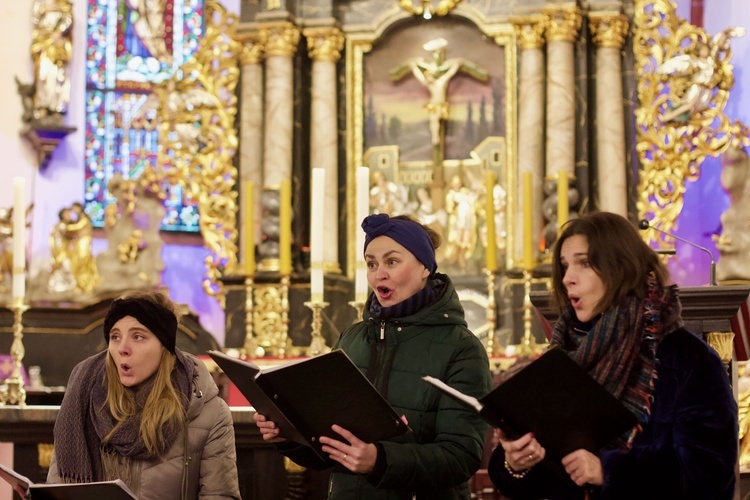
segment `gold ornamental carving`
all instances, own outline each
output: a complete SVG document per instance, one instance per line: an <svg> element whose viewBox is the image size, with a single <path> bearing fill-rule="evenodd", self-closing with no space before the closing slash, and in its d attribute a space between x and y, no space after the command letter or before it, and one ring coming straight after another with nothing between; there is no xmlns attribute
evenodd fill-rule
<svg viewBox="0 0 750 500"><path fill-rule="evenodd" d="M548 42L559 41L576 42L582 19L580 11L573 3L573 5L542 9L546 19L546 34Z"/></svg>
<svg viewBox="0 0 750 500"><path fill-rule="evenodd" d="M279 23L270 23L263 26L260 31L261 40L265 48L265 52L267 56L276 56L293 57L296 53L300 37L300 31L292 23L284 22Z"/></svg>
<svg viewBox="0 0 750 500"><path fill-rule="evenodd" d="M636 110L636 149L641 165L637 205L639 218L645 218L664 231L672 232L684 203L683 197L688 183L699 178L701 164L706 156L717 156L730 147L738 148L750 145L750 130L738 120L732 121L723 113L734 81L730 40L745 30L730 28L711 37L701 28L691 25L676 15L675 5L667 0L641 0L636 2L633 46L636 62L638 104ZM659 242L660 247L669 247L662 232L650 231L646 237Z"/></svg>
<svg viewBox="0 0 750 500"><path fill-rule="evenodd" d="M398 0L398 6L409 14L422 16L426 19L430 19L433 15L440 16L444 16L450 13L462 0L440 0L437 5L438 6L433 7L432 0L417 0L417 4L412 0Z"/></svg>
<svg viewBox="0 0 750 500"><path fill-rule="evenodd" d="M259 39L252 38L254 39L241 40L243 46L240 58L240 62L242 66L249 65L258 64L263 60L265 53L265 48Z"/></svg>
<svg viewBox="0 0 750 500"><path fill-rule="evenodd" d="M312 29L304 30L304 34L307 39L308 53L310 58L315 61L337 62L340 58L344 43L344 37L338 28L316 28Z"/></svg>
<svg viewBox="0 0 750 500"><path fill-rule="evenodd" d="M528 50L539 49L543 47L544 43L545 32L547 27L545 17L540 15L533 16L524 16L511 19L518 40L518 44L521 50Z"/></svg>
<svg viewBox="0 0 750 500"><path fill-rule="evenodd" d="M597 47L602 48L622 48L628 33L629 24L626 16L619 14L595 14L593 13L589 15L589 23L593 36L593 40Z"/></svg>
<svg viewBox="0 0 750 500"><path fill-rule="evenodd" d="M159 164L167 181L183 187L186 199L197 203L200 216L200 230L209 253L205 260L206 272L203 281L203 287L207 294L217 297L223 305L224 294L219 279L225 272L233 272L237 265L237 231L236 227L237 193L234 189L238 173L232 162L238 146L237 132L235 125L237 110L236 86L239 80L239 59L244 47L233 37L239 19L214 0L206 3L206 23L205 35L193 58L183 65L169 81L154 90L159 99L160 140L164 146L159 153Z"/></svg>

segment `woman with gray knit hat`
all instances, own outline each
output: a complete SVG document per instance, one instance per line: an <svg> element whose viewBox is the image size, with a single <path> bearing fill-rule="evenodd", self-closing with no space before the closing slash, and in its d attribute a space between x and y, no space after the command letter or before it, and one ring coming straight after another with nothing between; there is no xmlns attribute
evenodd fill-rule
<svg viewBox="0 0 750 500"><path fill-rule="evenodd" d="M371 293L366 304L363 321L344 330L335 347L343 349L411 428L411 432L393 439L374 443L364 442L344 428L333 426L340 439L320 437L323 449L335 463L329 483L329 499L470 499L469 479L479 469L487 426L477 414L456 403L422 380L423 374L437 377L464 393L480 397L492 389L486 350L468 328L458 296L449 277L437 272L435 249L440 245L440 236L411 217L378 214L365 217L362 226L366 234L364 253ZM277 443L278 450L300 465L317 469L324 466L303 446L279 439L277 426L262 415L255 415L256 422L265 440Z"/></svg>
<svg viewBox="0 0 750 500"><path fill-rule="evenodd" d="M81 362L72 371L54 428L55 450L47 479L47 483L73 483L122 479L138 498L158 499L240 498L237 473L233 423L228 406L220 397L215 383L202 362L176 348L176 336L179 320L173 303L161 293L148 291L127 292L112 302L104 321L103 330L108 349Z"/></svg>

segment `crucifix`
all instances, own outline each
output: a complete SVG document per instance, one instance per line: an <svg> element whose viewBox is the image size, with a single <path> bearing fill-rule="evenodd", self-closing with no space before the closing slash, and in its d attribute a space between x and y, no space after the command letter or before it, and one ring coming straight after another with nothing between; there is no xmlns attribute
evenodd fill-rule
<svg viewBox="0 0 750 500"><path fill-rule="evenodd" d="M430 100L425 106L429 116L429 122L433 155L433 176L431 188L431 193L437 209L443 207L445 182L443 163L445 152L445 124L449 114L449 104L447 100L447 88L450 81L457 73L462 72L482 82L488 81L489 77L487 72L464 58L445 59L445 54L448 43L444 38L437 38L424 44L423 49L432 53L431 61L421 57L410 58L390 71L391 80L396 81L400 80L410 73L429 90Z"/></svg>

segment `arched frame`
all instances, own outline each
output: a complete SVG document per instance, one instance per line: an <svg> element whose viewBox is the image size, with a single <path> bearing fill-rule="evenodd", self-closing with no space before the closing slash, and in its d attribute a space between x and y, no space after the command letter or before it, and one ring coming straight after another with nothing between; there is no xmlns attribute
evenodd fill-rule
<svg viewBox="0 0 750 500"><path fill-rule="evenodd" d="M398 36L401 29L407 27L413 38L426 42L436 37L446 38L447 42L447 58L459 57L469 59L496 75L501 74L494 83L500 85L502 89L501 137L478 137L475 147L467 154L466 147L459 149L459 158L446 155L443 164L447 173L457 169L476 172L488 168L495 171L497 180L505 189L505 215L506 233L502 242L497 242L507 250L497 267L510 269L519 262L514 254L516 227L516 214L518 183L516 146L517 142L517 62L516 35L508 19L486 20L471 6L460 4L448 17L432 19L443 20L442 27L461 26L456 31L476 30L477 44L490 44L498 48L499 60L482 60L482 54L471 51L467 53L455 52L463 45L460 39L454 39L450 29L442 31L431 21L421 21L396 8L366 27L345 28L346 42L345 52L346 110L347 226L347 274L353 277L359 249L354 247L360 220L356 220L356 167L373 162L372 154L381 155L384 161L395 152L394 167L406 172L413 178L421 166L433 165L429 158L411 158L403 162L398 160L398 148L379 144L367 144L367 105L373 99L368 87L368 61L374 53L389 42L389 38ZM401 46L392 64L417 54L428 55L419 43L409 50ZM425 86L421 98L426 104L431 96ZM478 154L483 152L487 155L485 161ZM489 54L492 50L488 47L484 54ZM451 102L451 109L457 107Z"/></svg>

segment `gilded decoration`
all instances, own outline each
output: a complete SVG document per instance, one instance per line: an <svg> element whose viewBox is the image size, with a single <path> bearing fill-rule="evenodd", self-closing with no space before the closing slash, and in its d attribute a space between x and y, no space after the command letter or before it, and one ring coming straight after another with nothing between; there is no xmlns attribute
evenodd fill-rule
<svg viewBox="0 0 750 500"><path fill-rule="evenodd" d="M545 16L536 15L532 16L524 16L511 19L518 41L518 45L521 50L530 50L543 48L544 42L544 36L547 28Z"/></svg>
<svg viewBox="0 0 750 500"><path fill-rule="evenodd" d="M371 177L370 212L389 210L383 207L401 207L390 213L411 213L432 226L445 237L446 245L440 248L439 265L448 272L478 276L484 267L487 240L485 200L490 189L485 182L486 172L493 171L496 185L491 189L500 221L496 225L498 248L511 248L515 223L513 211L516 185L515 150L505 146L516 144L516 36L510 23L487 23L467 4L447 16L416 24L415 19L395 16L366 30L346 32L346 85L347 113L346 159L348 171L347 212L354 215L354 168L363 165L369 166ZM348 219L348 275L353 277L356 264L355 233L358 223L351 214ZM471 225L467 231L452 230L450 219ZM505 268L508 255L498 257L500 267ZM461 95L454 94L454 79L461 90ZM425 74L435 70L434 82ZM452 240L449 235L465 234ZM439 87L450 80L451 86Z"/></svg>
<svg viewBox="0 0 750 500"><path fill-rule="evenodd" d="M543 9L543 13L546 19L547 39L550 42L559 41L576 42L582 19L581 13L575 4Z"/></svg>
<svg viewBox="0 0 750 500"><path fill-rule="evenodd" d="M265 52L267 56L274 56L293 57L296 52L300 37L300 31L292 23L286 22L281 22L277 23L266 23L259 31L262 43L265 47Z"/></svg>
<svg viewBox="0 0 750 500"><path fill-rule="evenodd" d="M440 0L437 5L438 6L433 7L432 0L398 0L398 6L409 14L422 16L426 19L430 19L433 15L440 16L444 16L450 13L462 0Z"/></svg>
<svg viewBox="0 0 750 500"><path fill-rule="evenodd" d="M221 5L212 0L206 4L206 27L205 36L193 59L183 65L173 78L155 90L160 102L159 110L160 132L164 147L159 153L159 163L167 180L184 187L187 199L198 203L201 234L210 253L205 262L206 268L202 287L209 295L219 298L223 306L223 293L219 279L224 272L233 272L237 265L237 231L236 227L237 193L234 189L237 177L237 168L232 164L238 143L236 127L237 101L235 89L239 79L239 59L243 49L242 44L233 38L238 19L236 15L228 13Z"/></svg>
<svg viewBox="0 0 750 500"><path fill-rule="evenodd" d="M240 62L243 66L257 64L261 63L265 54L265 49L262 43L257 38L249 38L245 40L241 40L243 46L240 58Z"/></svg>
<svg viewBox="0 0 750 500"><path fill-rule="evenodd" d="M311 59L315 61L321 61L336 62L340 59L342 50L344 45L344 36L338 28L332 28L314 28L304 30L304 35L307 39L308 50L308 54Z"/></svg>
<svg viewBox="0 0 750 500"><path fill-rule="evenodd" d="M589 18L589 23L593 36L593 40L597 47L602 48L622 48L628 33L629 24L626 16L619 14L590 13Z"/></svg>
<svg viewBox="0 0 750 500"><path fill-rule="evenodd" d="M636 1L633 46L636 62L638 105L636 109L636 150L642 167L638 190L640 197L637 203L639 218L646 218L663 231L672 232L683 206L683 198L688 182L699 179L701 163L706 156L718 156L730 147L744 147L750 144L750 130L738 120L731 121L723 112L734 82L730 45L732 37L741 35L745 30L729 28L711 37L701 28L691 25L676 15L674 4L666 0ZM664 234L652 231L646 237L657 242L662 248L668 247Z"/></svg>

